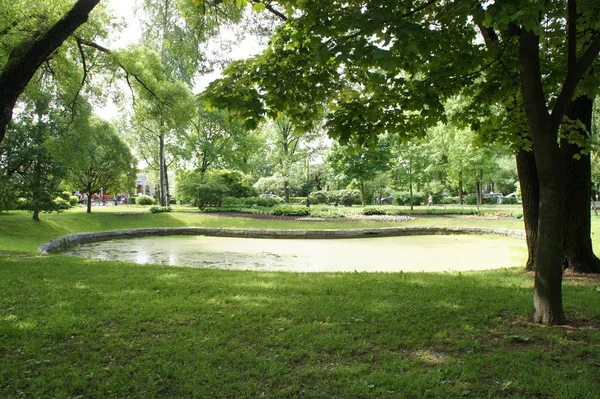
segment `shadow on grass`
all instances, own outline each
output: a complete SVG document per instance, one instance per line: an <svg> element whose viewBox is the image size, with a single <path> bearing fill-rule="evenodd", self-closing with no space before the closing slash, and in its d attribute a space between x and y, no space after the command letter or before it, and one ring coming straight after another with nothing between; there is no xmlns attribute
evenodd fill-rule
<svg viewBox="0 0 600 399"><path fill-rule="evenodd" d="M133 265L114 262L89 261L61 256L0 259L0 397L17 396L20 391L30 396L141 397L356 397L590 397L597 393L590 382L598 383L599 333L597 328L540 327L526 322L531 303L531 277L514 269L481 272L436 274L420 273L377 274L357 273L314 274L228 271ZM566 311L594 320L600 316L600 310L588 305L598 297L592 283L565 284Z"/></svg>

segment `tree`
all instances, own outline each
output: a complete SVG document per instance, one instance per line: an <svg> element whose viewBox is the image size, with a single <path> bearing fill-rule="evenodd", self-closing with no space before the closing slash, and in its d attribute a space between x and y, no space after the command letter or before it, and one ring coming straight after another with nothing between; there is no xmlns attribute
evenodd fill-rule
<svg viewBox="0 0 600 399"><path fill-rule="evenodd" d="M10 125L5 139L0 145L0 180L6 191L3 190L3 196L7 193L13 200L22 199L21 208L32 212L34 221L40 221L40 212L47 212L58 211L61 207L54 201L60 192L59 186L64 172L63 164L56 159L49 150L48 141L55 137L65 130L65 123L60 117L59 113L51 108L51 96L37 93L33 93L26 103L26 108L19 116L19 120L14 122Z"/></svg>
<svg viewBox="0 0 600 399"><path fill-rule="evenodd" d="M272 40L270 48L260 57L230 66L227 77L209 87L214 105L232 108L250 124L262 115L284 111L299 123L310 123L316 110L320 111L328 104L332 104L327 123L331 134L343 141L355 136L367 144L385 131L399 134L416 135L443 118L442 100L462 87L469 86L491 65L498 63L504 51L514 54L519 67L518 80L523 101L521 107L527 119L540 187L540 197L533 321L557 325L565 321L562 305L563 232L561 227L565 201L562 161L552 161L560 158L557 135L568 105L580 81L600 52L600 35L593 28L598 25L596 3L569 0L566 13L563 0L510 3L446 2L343 3L335 1L294 3L298 10ZM552 34L566 31L566 40L551 42L562 48L553 59L556 64L566 65L566 78L544 81L540 61L541 38L545 33L545 21L558 21L549 28ZM489 52L474 38L476 24L508 34L506 42ZM587 28L587 35L577 35L578 20ZM551 103L545 93L558 93ZM291 102L287 91L296 88ZM239 89L239 93L232 93L232 88Z"/></svg>
<svg viewBox="0 0 600 399"><path fill-rule="evenodd" d="M221 110L216 110L210 111L205 109L201 103L197 107L195 116L191 120L189 128L184 131L182 135L182 140L185 147L185 154L181 156L188 161L192 162L201 173L205 173L209 167L215 164L225 164L228 162L223 158L231 158L237 156L233 150L236 144L242 142L245 132L240 124L228 122L228 117L226 112Z"/></svg>
<svg viewBox="0 0 600 399"><path fill-rule="evenodd" d="M102 189L114 192L124 191L135 185L136 171L136 161L130 150L110 123L93 118L89 119L85 118L75 125L65 134L55 139L53 143L53 150L64 162L67 170L66 181L73 187L82 193L87 194L87 213L91 213L92 195Z"/></svg>
<svg viewBox="0 0 600 399"><path fill-rule="evenodd" d="M31 32L30 36L13 47L0 73L0 143L4 139L6 127L12 118L13 109L19 97L24 92L25 88L40 67L57 48L77 29L88 20L88 15L101 0L78 0L62 18L49 27L42 25L40 31ZM18 10L6 23L3 31L18 30L20 16ZM8 4L3 4L3 8L7 8Z"/></svg>
<svg viewBox="0 0 600 399"><path fill-rule="evenodd" d="M137 132L132 137L136 148L149 165L158 171L160 183L160 202L161 206L167 206L169 193L167 172L168 168L167 155L169 151L169 145L174 145L177 131L183 129L189 122L193 114L194 105L193 97L188 87L182 81L170 81L166 75L159 54L147 48L134 46L118 55L122 64L126 66L126 70L135 74L136 79L130 83L135 93L133 125Z"/></svg>
<svg viewBox="0 0 600 399"><path fill-rule="evenodd" d="M347 183L356 182L361 194L361 200L364 207L367 203L365 196L365 182L374 179L379 172L389 171L392 156L391 147L388 140L379 140L375 148L352 148L346 147L336 144L333 145L327 158L328 163L336 174L344 176Z"/></svg>

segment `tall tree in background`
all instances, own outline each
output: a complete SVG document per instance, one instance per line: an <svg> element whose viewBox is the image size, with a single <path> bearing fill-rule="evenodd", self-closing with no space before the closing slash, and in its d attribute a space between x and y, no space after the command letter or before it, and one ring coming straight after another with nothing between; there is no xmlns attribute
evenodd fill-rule
<svg viewBox="0 0 600 399"><path fill-rule="evenodd" d="M392 149L389 138L388 140L379 140L375 147L367 149L345 147L338 144L333 145L327 158L327 161L335 173L344 176L348 183L355 183L361 193L361 200L364 207L367 203L367 199L365 195L365 183L370 180L374 179L378 173L389 171L392 159Z"/></svg>
<svg viewBox="0 0 600 399"><path fill-rule="evenodd" d="M53 152L61 159L66 166L65 180L71 187L87 195L87 213L91 213L92 195L102 189L109 190L114 193L125 191L134 186L137 169L135 160L130 150L111 124L88 116L72 126L70 130L54 140L52 144Z"/></svg>
<svg viewBox="0 0 600 399"><path fill-rule="evenodd" d="M57 211L61 208L54 201L60 192L59 187L64 171L64 164L54 157L48 146L49 141L66 130L66 122L52 106L52 96L33 91L25 103L25 109L20 114L19 120L11 123L7 132L6 140L0 144L0 179L8 192L12 193L14 198L23 198L24 202L20 204L20 208L32 211L33 221L39 221L41 212ZM2 196L6 195L3 190Z"/></svg>
<svg viewBox="0 0 600 399"><path fill-rule="evenodd" d="M179 81L173 82L165 75L163 66L159 55L148 48L135 46L119 54L120 63L126 66L126 70L135 73L136 79L130 83L135 94L133 124L135 132L132 136L135 148L140 152L140 156L146 160L151 167L154 162L158 170L160 185L160 202L161 206L167 206L169 201L167 152L169 152L169 144L174 143L178 131L187 126L194 112L194 99L187 85Z"/></svg>

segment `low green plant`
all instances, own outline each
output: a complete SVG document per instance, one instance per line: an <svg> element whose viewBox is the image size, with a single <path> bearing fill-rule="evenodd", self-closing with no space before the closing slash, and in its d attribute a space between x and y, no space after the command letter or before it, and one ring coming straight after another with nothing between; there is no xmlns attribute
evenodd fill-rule
<svg viewBox="0 0 600 399"><path fill-rule="evenodd" d="M132 205L136 205L137 196L131 196L127 198L127 204Z"/></svg>
<svg viewBox="0 0 600 399"><path fill-rule="evenodd" d="M71 208L71 205L69 201L64 199L63 197L56 197L54 201L54 203L56 207L55 209L58 211L59 210L65 210Z"/></svg>
<svg viewBox="0 0 600 399"><path fill-rule="evenodd" d="M145 195L141 195L137 197L137 199L133 202L138 205L153 205L157 202L156 201L153 197Z"/></svg>
<svg viewBox="0 0 600 399"><path fill-rule="evenodd" d="M394 204L402 206L411 206L411 197L410 192L400 191L402 192L396 192L393 194L394 198ZM417 206L427 202L428 195L424 193L420 192L413 192L412 197L412 205ZM434 200L435 203L435 197Z"/></svg>
<svg viewBox="0 0 600 399"><path fill-rule="evenodd" d="M252 197L244 197L240 198L230 197L224 197L220 206L224 208L234 208L232 207L240 208L263 207L272 207L280 204L281 200L278 198Z"/></svg>
<svg viewBox="0 0 600 399"><path fill-rule="evenodd" d="M320 191L310 192L309 199L310 203L315 205L320 204L330 204L350 206L352 205L361 204L360 192L357 190L344 189L346 190Z"/></svg>
<svg viewBox="0 0 600 399"><path fill-rule="evenodd" d="M169 206L154 206L149 209L149 211L152 213L158 213L171 212L172 210L173 209Z"/></svg>
<svg viewBox="0 0 600 399"><path fill-rule="evenodd" d="M287 205L280 205L271 210L271 215L288 216L306 216L310 215L310 208L305 206Z"/></svg>
<svg viewBox="0 0 600 399"><path fill-rule="evenodd" d="M79 202L79 198L76 196L70 196L68 201L71 207L76 206Z"/></svg>
<svg viewBox="0 0 600 399"><path fill-rule="evenodd" d="M379 207L365 207L364 209L363 207L362 213L365 215L384 215L389 214L386 210L385 208Z"/></svg>

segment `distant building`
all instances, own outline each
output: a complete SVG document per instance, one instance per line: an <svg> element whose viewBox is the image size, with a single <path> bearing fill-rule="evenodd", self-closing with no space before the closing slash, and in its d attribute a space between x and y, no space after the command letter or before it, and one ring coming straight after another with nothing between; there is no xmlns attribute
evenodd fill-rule
<svg viewBox="0 0 600 399"><path fill-rule="evenodd" d="M153 187L148 183L148 179L147 174L143 173L142 174L138 174L136 180L136 194L141 195L139 194L154 196L155 192L154 187Z"/></svg>

